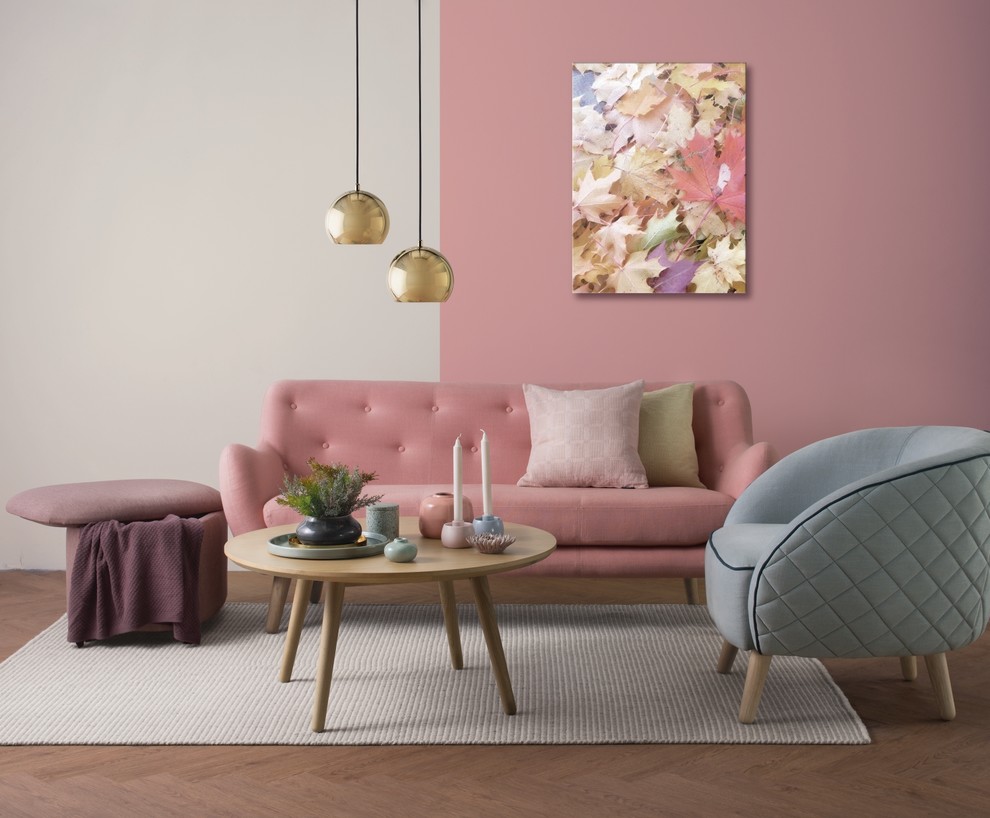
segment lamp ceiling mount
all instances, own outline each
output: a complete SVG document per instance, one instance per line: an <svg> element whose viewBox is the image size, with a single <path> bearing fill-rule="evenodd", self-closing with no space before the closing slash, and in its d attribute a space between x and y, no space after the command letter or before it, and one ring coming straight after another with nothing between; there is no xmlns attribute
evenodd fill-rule
<svg viewBox="0 0 990 818"><path fill-rule="evenodd" d="M360 97L359 0L355 0L355 188L339 197L328 209L325 220L326 233L337 244L381 244L386 238L389 228L389 216L384 204L377 196L360 189Z"/></svg>

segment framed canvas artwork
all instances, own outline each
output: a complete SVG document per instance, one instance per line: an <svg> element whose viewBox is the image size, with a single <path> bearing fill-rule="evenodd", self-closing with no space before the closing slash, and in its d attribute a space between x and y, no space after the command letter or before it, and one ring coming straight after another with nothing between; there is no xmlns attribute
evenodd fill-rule
<svg viewBox="0 0 990 818"><path fill-rule="evenodd" d="M679 294L744 293L746 289L746 72L744 63L574 63L572 73L572 291L579 294Z"/></svg>

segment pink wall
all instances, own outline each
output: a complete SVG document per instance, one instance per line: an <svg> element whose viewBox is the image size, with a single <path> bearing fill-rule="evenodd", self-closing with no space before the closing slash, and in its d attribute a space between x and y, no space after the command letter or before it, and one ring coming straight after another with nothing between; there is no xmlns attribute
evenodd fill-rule
<svg viewBox="0 0 990 818"><path fill-rule="evenodd" d="M744 385L753 402L756 433L786 452L817 438L860 427L922 423L959 424L990 428L990 275L985 240L990 229L987 88L984 35L990 28L990 3L980 0L832 0L825 2L631 0L611 5L585 0L449 0L441 10L441 246L456 271L455 295L441 310L441 377L446 380L535 381L732 378ZM570 293L570 66L573 61L746 61L748 65L748 296L581 296Z"/></svg>

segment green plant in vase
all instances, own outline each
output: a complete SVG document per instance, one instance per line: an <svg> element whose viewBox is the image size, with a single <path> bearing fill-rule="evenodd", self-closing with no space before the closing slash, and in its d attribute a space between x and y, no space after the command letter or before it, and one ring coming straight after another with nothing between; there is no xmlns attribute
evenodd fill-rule
<svg viewBox="0 0 990 818"><path fill-rule="evenodd" d="M296 528L296 535L302 543L312 545L329 545L355 543L361 536L361 524L352 516L353 512L381 500L384 495L361 495L365 485L378 477L374 472L365 472L340 463L321 464L313 457L307 461L311 471L310 475L288 475L284 478L282 494L276 499L278 504L292 508L306 519Z"/></svg>

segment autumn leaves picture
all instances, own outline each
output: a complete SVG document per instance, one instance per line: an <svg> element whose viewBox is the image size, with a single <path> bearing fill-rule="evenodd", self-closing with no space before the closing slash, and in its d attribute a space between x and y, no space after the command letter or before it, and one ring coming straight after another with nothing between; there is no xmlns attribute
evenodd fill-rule
<svg viewBox="0 0 990 818"><path fill-rule="evenodd" d="M598 294L743 293L746 287L745 247L746 237L745 63L610 63L576 63L572 73L572 144L573 292Z"/></svg>

